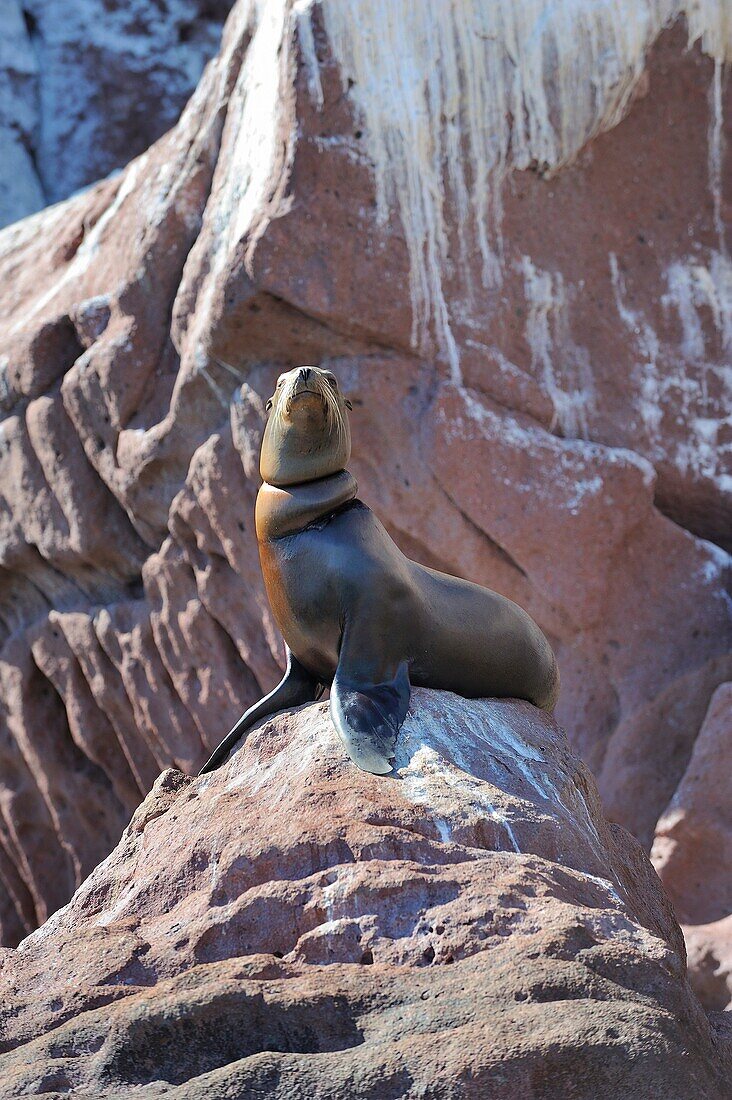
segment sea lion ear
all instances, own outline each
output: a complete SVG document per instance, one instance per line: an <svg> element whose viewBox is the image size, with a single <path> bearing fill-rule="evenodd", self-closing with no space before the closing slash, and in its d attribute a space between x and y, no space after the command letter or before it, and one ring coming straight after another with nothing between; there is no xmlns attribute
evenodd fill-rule
<svg viewBox="0 0 732 1100"><path fill-rule="evenodd" d="M266 403L265 408L266 411L269 411L272 407L273 403L273 399L269 399Z"/></svg>
<svg viewBox="0 0 732 1100"><path fill-rule="evenodd" d="M344 403L346 407L351 411L353 407L350 401L346 399Z"/></svg>

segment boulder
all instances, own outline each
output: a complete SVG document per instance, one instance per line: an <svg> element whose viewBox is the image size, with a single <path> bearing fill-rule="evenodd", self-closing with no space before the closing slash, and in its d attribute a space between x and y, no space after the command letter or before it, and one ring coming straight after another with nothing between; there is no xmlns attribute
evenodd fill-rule
<svg viewBox="0 0 732 1100"><path fill-rule="evenodd" d="M730 300L725 129L732 117L722 70L730 48L724 2L580 5L570 28L560 5L474 0L458 5L366 0L238 0L227 22L220 47L175 127L118 174L0 233L0 918L2 940L13 944L68 897L111 845L157 771L172 765L193 772L247 705L277 681L283 655L260 578L252 515L264 406L278 372L304 362L328 362L353 400L353 467L362 495L410 557L502 591L535 617L558 653L563 687L557 716L598 781L606 812L650 848L655 826L687 769L711 695L732 674L725 581L730 489L725 465ZM133 18L139 6L114 4L93 35Z"/></svg>
<svg viewBox="0 0 732 1100"><path fill-rule="evenodd" d="M136 812L115 850L43 927L0 956L0 1068L5 1098L32 1094L163 1097L279 1096L404 1098L421 1096L575 1098L721 1099L729 1095L724 1030L714 1031L686 983L682 935L653 870L637 841L602 817L596 785L552 719L525 702L464 699L438 691L415 690L391 776L377 777L354 768L338 739L324 702L284 713L260 725L219 771L198 779L166 770Z"/></svg>

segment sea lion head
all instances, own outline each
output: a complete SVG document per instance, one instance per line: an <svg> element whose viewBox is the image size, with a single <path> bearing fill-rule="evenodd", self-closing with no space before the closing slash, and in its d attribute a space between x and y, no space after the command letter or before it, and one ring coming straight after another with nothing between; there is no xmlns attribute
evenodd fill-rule
<svg viewBox="0 0 732 1100"><path fill-rule="evenodd" d="M311 481L339 472L345 468L350 458L351 440L347 411L351 406L341 393L337 380L332 371L314 366L302 366L280 374L273 396L267 403L269 414L263 438L260 459L260 475L265 482L280 487Z"/></svg>

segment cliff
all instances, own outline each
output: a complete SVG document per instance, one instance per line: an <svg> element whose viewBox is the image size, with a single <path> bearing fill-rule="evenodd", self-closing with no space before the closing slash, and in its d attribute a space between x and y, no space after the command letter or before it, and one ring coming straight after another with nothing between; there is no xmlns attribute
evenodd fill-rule
<svg viewBox="0 0 732 1100"><path fill-rule="evenodd" d="M731 300L726 218L729 24L724 4L614 3L581 7L560 3L240 2L232 10L220 48L175 127L119 174L0 233L0 925L4 943L14 944L63 904L111 848L162 768L192 772L249 703L278 678L282 653L261 586L252 522L263 405L278 371L307 361L333 364L353 401L354 471L364 496L405 551L425 563L491 586L524 605L557 651L564 684L558 717L598 781L606 813L650 847L657 824L687 772L712 694L730 675L727 563L729 480L726 461Z"/></svg>

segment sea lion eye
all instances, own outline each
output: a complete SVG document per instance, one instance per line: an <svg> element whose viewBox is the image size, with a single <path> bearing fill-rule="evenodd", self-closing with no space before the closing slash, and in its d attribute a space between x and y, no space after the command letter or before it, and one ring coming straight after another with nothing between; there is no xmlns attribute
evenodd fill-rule
<svg viewBox="0 0 732 1100"><path fill-rule="evenodd" d="M266 403L265 407L266 411L268 411L272 408L273 404L272 398L271 400L270 398Z"/></svg>
<svg viewBox="0 0 732 1100"><path fill-rule="evenodd" d="M334 388L337 388L337 381L334 376L329 376L328 375L327 380L330 386Z"/></svg>

